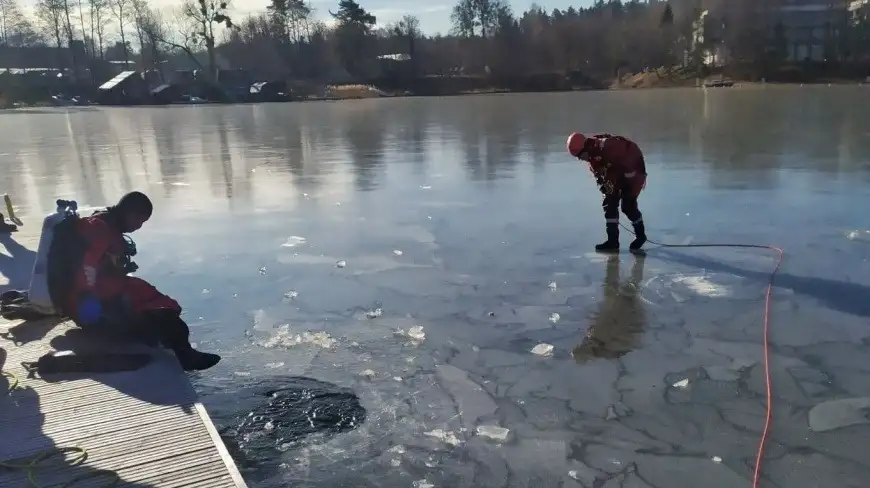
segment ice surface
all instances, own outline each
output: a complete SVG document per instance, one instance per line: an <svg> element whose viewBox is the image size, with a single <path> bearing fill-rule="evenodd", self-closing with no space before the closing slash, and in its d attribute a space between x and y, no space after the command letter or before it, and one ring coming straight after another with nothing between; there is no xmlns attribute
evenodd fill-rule
<svg viewBox="0 0 870 488"><path fill-rule="evenodd" d="M787 257L774 285L769 336L775 414L762 469L765 483L792 488L865 486L870 476L870 454L862 446L870 432L865 413L870 381L870 278L866 225L857 209L867 207L867 124L856 88L765 88L757 92L663 91L633 99L582 94L416 99L297 106L215 107L203 110L88 111L0 116L6 182L24 226L3 243L0 284L26 289L32 265L13 266L31 257L38 221L61 195L103 206L131 189L146 189L155 204L155 215L136 236L142 276L182 303L194 343L225 358L218 367L192 379L218 425L238 409L242 385L278 374L305 375L353 388L370 413L363 425L337 436L313 436L240 461L252 488L287 486L412 486L416 480L438 487L511 487L679 488L747 486L765 413L762 332L763 294L775 256L762 249L648 247L647 256L604 256L591 250L605 231L599 196L583 167L570 160L554 136L577 124L620 127L642 143L652 175L640 201L650 237L663 243L770 243L783 245ZM496 426L509 432L505 441L489 439L477 429ZM576 112L561 109L579 103L597 110Z"/></svg>
<svg viewBox="0 0 870 488"><path fill-rule="evenodd" d="M436 374L440 384L454 398L459 410L459 415L464 426L470 429L480 420L491 417L498 409L495 402L485 389L470 379L468 373L452 365L445 364L436 366Z"/></svg>

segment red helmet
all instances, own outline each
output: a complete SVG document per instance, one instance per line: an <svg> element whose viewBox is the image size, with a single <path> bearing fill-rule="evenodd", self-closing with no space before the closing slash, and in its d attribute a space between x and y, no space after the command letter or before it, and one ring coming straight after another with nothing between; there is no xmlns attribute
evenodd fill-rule
<svg viewBox="0 0 870 488"><path fill-rule="evenodd" d="M572 132L569 136L567 140L566 146L569 153L573 156L578 157L581 152L582 152L587 138L583 134L576 132Z"/></svg>

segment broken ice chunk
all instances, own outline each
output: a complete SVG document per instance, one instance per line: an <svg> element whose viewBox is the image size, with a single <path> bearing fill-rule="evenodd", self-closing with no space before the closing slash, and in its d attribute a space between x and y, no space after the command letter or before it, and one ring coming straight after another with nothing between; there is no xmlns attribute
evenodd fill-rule
<svg viewBox="0 0 870 488"><path fill-rule="evenodd" d="M461 443L454 433L449 431L445 431L439 428L429 432L425 432L424 435L435 438L449 445L456 446Z"/></svg>
<svg viewBox="0 0 870 488"><path fill-rule="evenodd" d="M337 342L329 334L323 331L315 332L307 331L295 334L290 330L289 325L281 325L275 332L273 336L261 341L257 341L259 345L269 348L282 347L287 348L302 344L312 344L327 349L331 348Z"/></svg>
<svg viewBox="0 0 870 488"><path fill-rule="evenodd" d="M425 339L426 335L422 326L415 326L408 329L407 331L400 328L393 331L394 335L398 337L402 337L410 339L409 343L416 346L421 344Z"/></svg>
<svg viewBox="0 0 870 488"><path fill-rule="evenodd" d="M284 294L284 298L289 299L294 299L298 297L298 292L294 291L290 291Z"/></svg>
<svg viewBox="0 0 870 488"><path fill-rule="evenodd" d="M713 462L718 464L722 462L722 458L718 456L713 456L712 459Z"/></svg>
<svg viewBox="0 0 870 488"><path fill-rule="evenodd" d="M267 432L274 430L274 424L272 421L268 421L264 426L263 429Z"/></svg>
<svg viewBox="0 0 870 488"><path fill-rule="evenodd" d="M546 343L542 343L537 345L531 349L531 353L542 356L551 356L554 350L554 346Z"/></svg>
<svg viewBox="0 0 870 488"><path fill-rule="evenodd" d="M550 321L555 324L556 323L561 319L560 314L554 312L554 313L551 314L549 318Z"/></svg>
<svg viewBox="0 0 870 488"><path fill-rule="evenodd" d="M410 328L407 332L407 336L414 340L421 341L425 340L425 334L423 326L415 326Z"/></svg>
<svg viewBox="0 0 870 488"><path fill-rule="evenodd" d="M682 389L688 387L689 383L689 379L686 378L677 382L672 385L675 389L676 388Z"/></svg>
<svg viewBox="0 0 870 488"><path fill-rule="evenodd" d="M361 371L358 376L364 377L370 379L376 376L376 374L373 370L369 369L368 369Z"/></svg>
<svg viewBox="0 0 870 488"><path fill-rule="evenodd" d="M845 398L826 401L816 405L808 412L808 422L810 430L816 432L825 432L853 425L866 424L870 419L867 414L870 409L870 397L857 397L855 398Z"/></svg>
<svg viewBox="0 0 870 488"><path fill-rule="evenodd" d="M339 260L336 264L335 266L338 268L342 268L346 267L347 263L345 260Z"/></svg>
<svg viewBox="0 0 870 488"><path fill-rule="evenodd" d="M397 256L402 256L403 254L404 253L400 250L395 249L394 251L393 249L393 254Z"/></svg>
<svg viewBox="0 0 870 488"><path fill-rule="evenodd" d="M382 316L383 313L381 308L377 308L373 310L371 310L366 312L366 317L370 319L378 318L378 317Z"/></svg>
<svg viewBox="0 0 870 488"><path fill-rule="evenodd" d="M548 286L550 290L556 290L557 288L557 284L554 280L553 282L550 282Z"/></svg>
<svg viewBox="0 0 870 488"><path fill-rule="evenodd" d="M499 426L489 425L481 425L476 428L476 434L481 437L496 441L502 442L506 441L510 433L510 430Z"/></svg>
<svg viewBox="0 0 870 488"><path fill-rule="evenodd" d="M855 239L865 240L870 237L870 230L853 230L847 233L847 238L851 240L857 240Z"/></svg>

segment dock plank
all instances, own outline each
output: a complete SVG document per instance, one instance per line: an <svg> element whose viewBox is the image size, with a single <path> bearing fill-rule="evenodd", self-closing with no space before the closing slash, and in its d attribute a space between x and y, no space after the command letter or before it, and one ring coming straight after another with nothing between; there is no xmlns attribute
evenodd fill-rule
<svg viewBox="0 0 870 488"><path fill-rule="evenodd" d="M38 377L29 378L21 362L34 360L53 349L52 342L59 337L75 332L74 324L60 323L43 337L21 345L0 337L0 348L4 349L2 370L17 376L19 388L0 398L0 463L25 458L60 447L81 447L88 453L87 461L76 467L56 457L46 461L49 466L35 470L34 475L40 487L61 486L70 479L97 470L110 470L121 478L120 486L140 487L211 486L218 488L240 488L246 485L223 445L184 373L171 355L160 351L154 353L154 362L137 371L45 380ZM26 470L0 469L0 487L26 487L28 483ZM107 478L96 478L80 482L75 486L105 486ZM18 324L0 321L0 332L7 331ZM0 385L5 390L8 383L6 378ZM94 346L104 350L105 344Z"/></svg>
<svg viewBox="0 0 870 488"><path fill-rule="evenodd" d="M89 342L83 348L80 331L71 323L48 319L27 322L0 320L0 370L15 375L20 385L7 394L10 378L0 377L0 465L68 447L83 448L88 457L81 465L71 462L74 455L54 456L31 473L40 488L59 488L74 478L105 470L117 474L120 480L117 486L132 488L200 487L205 488L247 488L245 483L222 442L205 409L199 402L187 376L170 353L160 350L107 343ZM62 349L137 352L147 352L155 357L152 363L137 371L118 373L58 376L51 378L29 377L21 362L35 360L49 351ZM0 488L22 488L30 486L28 470L0 468ZM111 478L99 477L76 482L75 488L103 488ZM15 235L17 242L32 248L37 244L34 236L22 239Z"/></svg>

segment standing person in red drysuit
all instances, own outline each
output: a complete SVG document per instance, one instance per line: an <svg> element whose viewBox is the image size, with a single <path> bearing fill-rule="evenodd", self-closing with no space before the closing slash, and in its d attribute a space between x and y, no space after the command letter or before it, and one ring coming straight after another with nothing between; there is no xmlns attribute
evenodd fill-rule
<svg viewBox="0 0 870 488"><path fill-rule="evenodd" d="M49 268L53 263L65 268L68 275L63 278L65 291L59 299L62 312L74 319L81 328L154 344L159 343L173 350L185 370L197 370L210 368L219 362L221 356L195 351L189 341L189 327L180 317L181 307L175 300L161 293L146 281L128 274L139 268L129 259L136 253L135 244L124 235L139 229L151 217L153 205L147 196L139 192L131 192L121 198L117 204L90 216L72 220L66 244L60 242L51 248ZM65 237L61 231L56 239Z"/></svg>
<svg viewBox="0 0 870 488"><path fill-rule="evenodd" d="M642 215L638 208L637 200L641 191L645 186L647 176L643 154L637 144L625 137L608 134L599 134L588 136L575 132L569 135L567 142L567 150L572 156L587 162L604 196L602 205L604 210L606 225L607 240L603 243L595 246L597 251L606 252L619 252L619 208L621 203L622 212L631 220L636 236L629 249L637 252L647 240Z"/></svg>

